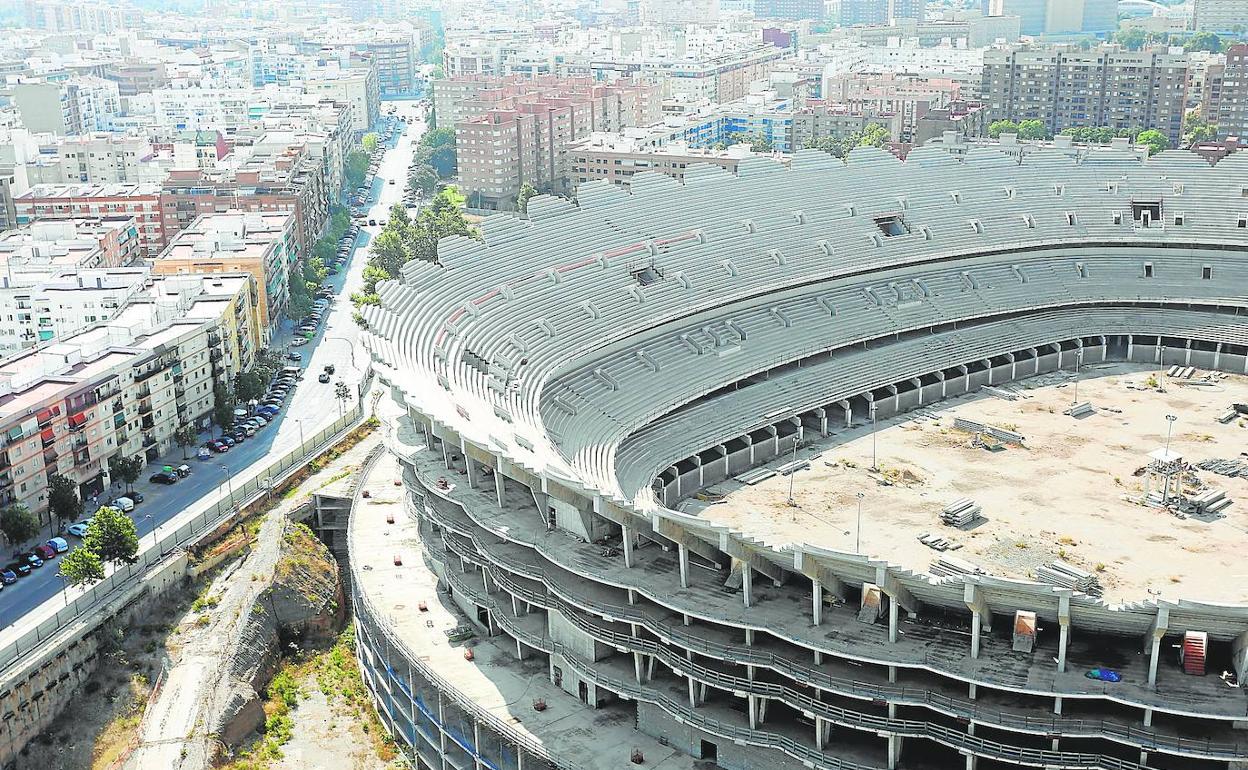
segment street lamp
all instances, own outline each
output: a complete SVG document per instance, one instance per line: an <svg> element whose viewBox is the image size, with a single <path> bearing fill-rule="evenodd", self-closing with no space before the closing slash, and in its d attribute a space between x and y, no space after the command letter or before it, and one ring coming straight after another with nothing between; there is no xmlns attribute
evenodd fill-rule
<svg viewBox="0 0 1248 770"><path fill-rule="evenodd" d="M1171 414L1166 414L1165 418L1168 424L1167 429L1167 434L1165 446L1166 454L1168 454L1173 425L1178 418L1177 415Z"/></svg>
<svg viewBox="0 0 1248 770"><path fill-rule="evenodd" d="M1076 352L1076 361L1074 387L1074 393L1072 403L1073 405L1078 403L1078 395L1079 375L1084 353L1082 346Z"/></svg>
<svg viewBox="0 0 1248 770"><path fill-rule="evenodd" d="M55 576L63 582L63 587L62 591L64 598L66 608L69 604L69 594L68 594L70 586L66 577L58 572Z"/></svg>
<svg viewBox="0 0 1248 770"><path fill-rule="evenodd" d="M233 502L232 481L229 468L224 464L219 464L219 468L225 473L229 495L229 504L232 508L234 501Z"/></svg>
<svg viewBox="0 0 1248 770"><path fill-rule="evenodd" d="M792 455L792 464L789 476L789 483L787 504L790 506L797 506L794 497L794 482L796 474L796 461L799 442L795 436L795 440Z"/></svg>
<svg viewBox="0 0 1248 770"><path fill-rule="evenodd" d="M156 547L157 543L157 524L153 521L151 533L153 537L153 547ZM144 516L144 520L153 520L153 514L147 514Z"/></svg>
<svg viewBox="0 0 1248 770"><path fill-rule="evenodd" d="M862 506L862 502L866 494L860 491L856 493L857 503L857 520L855 538L855 553L861 553L860 544L861 528Z"/></svg>
<svg viewBox="0 0 1248 770"><path fill-rule="evenodd" d="M870 470L874 471L878 471L877 453L877 423L876 419L877 411L877 406L873 399L869 405L869 410L872 426L872 462Z"/></svg>

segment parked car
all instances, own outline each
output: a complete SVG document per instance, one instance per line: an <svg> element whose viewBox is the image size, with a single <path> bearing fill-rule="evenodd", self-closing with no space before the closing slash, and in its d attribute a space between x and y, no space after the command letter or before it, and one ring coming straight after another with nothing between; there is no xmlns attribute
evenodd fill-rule
<svg viewBox="0 0 1248 770"><path fill-rule="evenodd" d="M14 561L4 567L4 572L12 573L19 577L23 577L31 574L32 570L31 565L23 561Z"/></svg>
<svg viewBox="0 0 1248 770"><path fill-rule="evenodd" d="M202 460L200 461L210 459L212 451L209 447L200 447L197 451L197 459Z"/></svg>
<svg viewBox="0 0 1248 770"><path fill-rule="evenodd" d="M80 538L85 537L88 528L94 517L90 517L68 526L66 530L69 534Z"/></svg>
<svg viewBox="0 0 1248 770"><path fill-rule="evenodd" d="M126 512L134 511L135 505L135 501L130 497L123 496L114 499L110 503L106 504L110 507Z"/></svg>
<svg viewBox="0 0 1248 770"><path fill-rule="evenodd" d="M370 226L376 226L378 220L371 218L367 221Z"/></svg>
<svg viewBox="0 0 1248 770"><path fill-rule="evenodd" d="M236 445L239 444L244 443L247 437L246 433L240 429L230 434L230 438L232 438Z"/></svg>
<svg viewBox="0 0 1248 770"><path fill-rule="evenodd" d="M136 505L144 502L145 498L143 494L136 491L132 491L127 495Z"/></svg>
<svg viewBox="0 0 1248 770"><path fill-rule="evenodd" d="M330 375L334 374L336 369L334 364L330 363L324 365L323 370Z"/></svg>
<svg viewBox="0 0 1248 770"><path fill-rule="evenodd" d="M17 582L17 572L6 567L0 571L0 582L4 585L9 585Z"/></svg>
<svg viewBox="0 0 1248 770"><path fill-rule="evenodd" d="M65 553L70 549L68 543L63 537L53 537L47 541L46 545L54 549L56 554Z"/></svg>
<svg viewBox="0 0 1248 770"><path fill-rule="evenodd" d="M300 352L296 351L291 351L293 352L288 353L287 358L288 360L297 362L302 361L302 356Z"/></svg>
<svg viewBox="0 0 1248 770"><path fill-rule="evenodd" d="M174 473L181 478L185 478L192 474L192 468L186 464L180 464L174 468Z"/></svg>
<svg viewBox="0 0 1248 770"><path fill-rule="evenodd" d="M19 561L23 561L33 568L39 568L43 566L44 562L43 558L32 549L32 550L17 554L16 557Z"/></svg>
<svg viewBox="0 0 1248 770"><path fill-rule="evenodd" d="M321 383L326 383L330 382L331 376L327 373L322 372L318 377L318 381Z"/></svg>
<svg viewBox="0 0 1248 770"><path fill-rule="evenodd" d="M256 426L252 424L248 424L241 427L240 429L244 434L247 438L253 437L257 431Z"/></svg>
<svg viewBox="0 0 1248 770"><path fill-rule="evenodd" d="M47 543L43 543L34 548L34 553L45 562L54 559L58 553L55 548Z"/></svg>
<svg viewBox="0 0 1248 770"><path fill-rule="evenodd" d="M391 185L395 184L395 180L394 179L390 179L387 183Z"/></svg>
<svg viewBox="0 0 1248 770"><path fill-rule="evenodd" d="M305 345L309 343L309 339L302 337L296 337L291 341L291 345L296 347Z"/></svg>
<svg viewBox="0 0 1248 770"><path fill-rule="evenodd" d="M162 471L151 475L149 478L150 483L166 485L174 485L178 480L178 476L174 474L168 473Z"/></svg>
<svg viewBox="0 0 1248 770"><path fill-rule="evenodd" d="M327 274L330 276L335 276L339 274L339 271L336 266L332 266L327 269Z"/></svg>

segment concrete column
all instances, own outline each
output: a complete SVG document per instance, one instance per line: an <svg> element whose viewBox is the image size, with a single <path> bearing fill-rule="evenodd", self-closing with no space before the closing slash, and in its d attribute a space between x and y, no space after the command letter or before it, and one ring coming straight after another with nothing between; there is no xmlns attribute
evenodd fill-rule
<svg viewBox="0 0 1248 770"><path fill-rule="evenodd" d="M1215 348L1213 362L1213 369L1220 369L1220 357L1223 347L1223 343L1216 343Z"/></svg>
<svg viewBox="0 0 1248 770"><path fill-rule="evenodd" d="M889 734L887 738L888 742L887 751L887 764L888 770L896 770L899 764L902 745L902 736L895 734Z"/></svg>
<svg viewBox="0 0 1248 770"><path fill-rule="evenodd" d="M748 563L742 562L742 583L744 606L748 608L752 606L752 579L753 569Z"/></svg>
<svg viewBox="0 0 1248 770"><path fill-rule="evenodd" d="M627 599L630 606L636 605L637 601L637 593L634 589L627 589Z"/></svg>
<svg viewBox="0 0 1248 770"><path fill-rule="evenodd" d="M987 384L992 386L994 383L993 379L994 375L992 360L986 358L983 362L987 368L988 373L988 377Z"/></svg>
<svg viewBox="0 0 1248 770"><path fill-rule="evenodd" d="M750 628L745 628L745 644L748 646L752 646L754 643L754 629Z"/></svg>
<svg viewBox="0 0 1248 770"><path fill-rule="evenodd" d="M889 626L889 642L896 642L899 628L899 606L897 601L890 596L888 602Z"/></svg>
<svg viewBox="0 0 1248 770"><path fill-rule="evenodd" d="M920 406L924 403L923 392L923 385L920 378L913 378L909 381L915 386L918 396L917 404Z"/></svg>
<svg viewBox="0 0 1248 770"><path fill-rule="evenodd" d="M691 675L687 677L689 702L690 708L696 708L696 698L695 683Z"/></svg>
<svg viewBox="0 0 1248 770"><path fill-rule="evenodd" d="M852 425L852 408L848 400L843 400L839 402L844 411L846 429Z"/></svg>
<svg viewBox="0 0 1248 770"><path fill-rule="evenodd" d="M705 471L702 460L700 455L695 454L690 458L694 463L697 468L698 474L698 480L699 488L705 486Z"/></svg>
<svg viewBox="0 0 1248 770"><path fill-rule="evenodd" d="M477 464L466 452L464 453L466 470L469 487L473 489L477 488L478 478L478 473Z"/></svg>
<svg viewBox="0 0 1248 770"><path fill-rule="evenodd" d="M1016 379L1017 375L1017 363L1015 355L1011 352L1005 354L1007 359L1010 364L1010 380Z"/></svg>
<svg viewBox="0 0 1248 770"><path fill-rule="evenodd" d="M1185 366L1191 366L1192 341L1190 339L1185 342Z"/></svg>
<svg viewBox="0 0 1248 770"><path fill-rule="evenodd" d="M630 569L633 565L633 544L634 534L632 529L628 527L622 527L622 540L625 566Z"/></svg>
<svg viewBox="0 0 1248 770"><path fill-rule="evenodd" d="M820 435L824 437L828 436L828 420L826 408L821 407L817 407L814 412L819 421L820 429Z"/></svg>
<svg viewBox="0 0 1248 770"><path fill-rule="evenodd" d="M1145 653L1149 655L1148 684L1149 688L1155 688L1162 639L1168 627L1168 607L1162 606L1157 609L1157 614L1144 641Z"/></svg>
<svg viewBox="0 0 1248 770"><path fill-rule="evenodd" d="M525 661L525 655L524 650L522 644L519 639L515 639L516 650L516 654L517 660Z"/></svg>
<svg viewBox="0 0 1248 770"><path fill-rule="evenodd" d="M689 560L687 547L682 542L678 546L678 556L680 575L680 583L682 588L689 588Z"/></svg>
<svg viewBox="0 0 1248 770"><path fill-rule="evenodd" d="M634 651L633 656L636 681L639 685L643 683L643 663L642 654Z"/></svg>
<svg viewBox="0 0 1248 770"><path fill-rule="evenodd" d="M1132 334L1127 334L1127 357L1129 361L1132 357L1134 346L1134 342Z"/></svg>
<svg viewBox="0 0 1248 770"><path fill-rule="evenodd" d="M504 507L505 487L505 481L501 469L496 468L494 474L495 487L496 491L497 503L500 508ZM540 514L544 522L548 514L547 510L541 510Z"/></svg>
<svg viewBox="0 0 1248 770"><path fill-rule="evenodd" d="M945 398L946 394L947 383L946 376L943 370L942 370L935 373L941 387L941 399Z"/></svg>
<svg viewBox="0 0 1248 770"><path fill-rule="evenodd" d="M748 706L749 722L751 729L758 729L758 707L756 695L747 695Z"/></svg>
<svg viewBox="0 0 1248 770"><path fill-rule="evenodd" d="M1059 609L1058 618L1060 627L1057 669L1059 673L1064 672L1066 668L1066 660L1069 638L1070 616L1070 596L1065 594L1059 597Z"/></svg>
<svg viewBox="0 0 1248 770"><path fill-rule="evenodd" d="M821 624L822 614L822 585L817 579L812 582L812 625L817 626Z"/></svg>
<svg viewBox="0 0 1248 770"><path fill-rule="evenodd" d="M444 460L444 464L447 470L451 470L452 466L450 450L450 445L443 439L440 443Z"/></svg>
<svg viewBox="0 0 1248 770"><path fill-rule="evenodd" d="M957 368L961 371L964 381L964 390L969 392L970 384L970 371L968 366L964 365L959 365Z"/></svg>
<svg viewBox="0 0 1248 770"><path fill-rule="evenodd" d="M827 743L827 739L825 736L824 721L821 717L815 716L815 731L816 745L817 749L821 751L825 750Z"/></svg>

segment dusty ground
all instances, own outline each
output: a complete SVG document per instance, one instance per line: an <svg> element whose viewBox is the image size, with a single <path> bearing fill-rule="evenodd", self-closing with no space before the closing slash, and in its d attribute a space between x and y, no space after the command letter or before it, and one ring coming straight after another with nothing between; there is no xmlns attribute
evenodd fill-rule
<svg viewBox="0 0 1248 770"><path fill-rule="evenodd" d="M330 767L346 770L384 770L391 765L378 758L371 742L363 733L359 723L346 717L316 686L311 677L300 683L308 693L295 710L295 728L289 742L282 747L284 757L272 766L273 770L309 770L313 768Z"/></svg>
<svg viewBox="0 0 1248 770"><path fill-rule="evenodd" d="M113 628L108 651L104 653L100 664L67 709L63 711L44 734L34 740L17 760L14 770L44 770L51 768L106 770L133 745L134 737L150 692L166 654L163 642L192 597L189 593L170 594L164 602L151 612L143 625ZM176 635L169 640L176 646Z"/></svg>
<svg viewBox="0 0 1248 770"><path fill-rule="evenodd" d="M1024 396L1013 402L985 394L961 397L880 423L877 437L879 473L871 473L872 441L867 425L847 431L798 452L813 466L794 478L796 508L786 505L789 478L776 476L752 487L731 480L707 491L729 494L724 504L690 501L682 508L739 528L776 546L800 540L847 551L854 550L858 492L863 492L861 550L913 569L925 570L937 553L917 541L919 534L935 533L965 546L952 554L976 563L993 574L1026 578L1040 564L1059 557L1100 573L1107 600L1135 600L1158 594L1215 601L1248 600L1248 570L1241 557L1248 548L1248 480L1199 471L1199 482L1224 491L1237 501L1214 520L1181 519L1158 508L1141 505L1145 478L1133 475L1166 440L1166 414L1177 415L1170 447L1192 463L1212 457L1237 458L1248 446L1244 419L1223 426L1214 419L1235 402L1248 402L1248 377L1227 375L1211 387L1185 386L1163 379L1164 392L1146 386L1157 370L1126 364L1086 368L1078 385L1079 401L1091 401L1097 414L1077 420L1062 413L1072 402L1073 388L1068 375L1045 375L1008 386ZM1024 433L1026 445L993 452L972 446L973 435L952 428L955 415ZM965 532L942 525L938 516L945 504L969 496L982 506L985 520Z"/></svg>

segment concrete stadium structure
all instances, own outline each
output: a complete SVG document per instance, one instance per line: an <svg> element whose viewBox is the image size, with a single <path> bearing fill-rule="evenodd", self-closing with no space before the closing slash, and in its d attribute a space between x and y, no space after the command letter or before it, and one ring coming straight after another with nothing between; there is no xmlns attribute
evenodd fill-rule
<svg viewBox="0 0 1248 770"><path fill-rule="evenodd" d="M682 184L661 175L637 174L629 192L602 182L580 187L576 203L545 197L530 201L528 221L497 215L481 223L481 240L442 241L440 264L409 263L401 280L381 285L382 306L363 308L375 368L404 412L389 423L388 444L400 464L415 535L440 589L489 638L502 639L585 710L612 709L643 735L726 768L1077 768L1194 770L1248 767L1248 691L1232 684L1248 677L1248 576L1238 603L1214 603L1198 596L1117 604L1040 583L986 576L935 577L815 542L768 543L672 507L700 489L786 454L805 437L928 405L970 390L1085 362L1126 361L1188 365L1248 373L1248 154L1232 155L1213 166L1189 152L1165 152L1145 162L1108 150L1076 159L1041 151L1020 160L978 148L959 161L938 148L919 148L903 163L880 151L859 148L843 163L817 151L798 152L788 170L763 158L743 160L735 176L711 166L688 169ZM361 661L383 718L426 767L628 767L628 756L574 761L559 755L558 724L538 729L527 703L514 704L513 720L487 715L414 653L366 595L356 602ZM1210 676L1187 676L1168 662L1188 630L1208 634ZM1015 651L1010 638L1018 612L1034 613L1041 627L1031 651ZM1123 680L1107 684L1084 676L1094 666L1111 666ZM453 730L443 720L452 709L464 720Z"/></svg>

